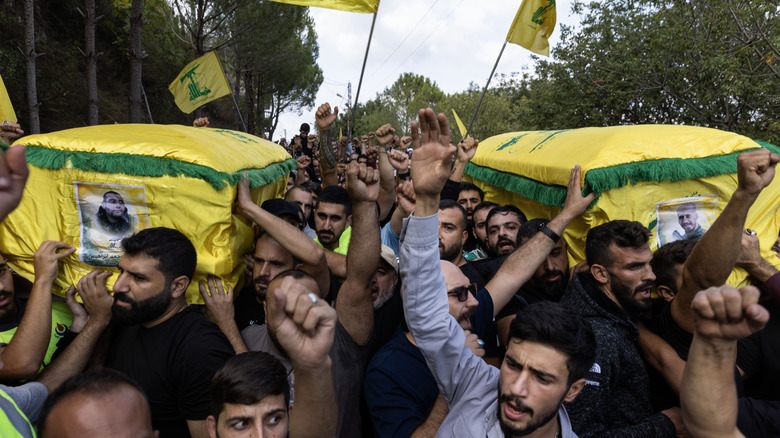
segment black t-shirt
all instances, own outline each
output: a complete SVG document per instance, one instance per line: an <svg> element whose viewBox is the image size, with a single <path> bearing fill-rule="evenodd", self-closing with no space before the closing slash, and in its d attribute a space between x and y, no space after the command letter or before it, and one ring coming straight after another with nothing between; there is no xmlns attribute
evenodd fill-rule
<svg viewBox="0 0 780 438"><path fill-rule="evenodd" d="M265 314L262 304L257 301L256 296L256 291L252 283L248 282L241 290L239 294L234 301L234 319L240 331L249 326L255 324L261 324L265 323Z"/></svg>
<svg viewBox="0 0 780 438"><path fill-rule="evenodd" d="M671 313L671 303L667 303L663 309L653 320L650 328L670 345L675 351L681 359L687 361L690 348L693 338L693 334L686 331L675 322ZM672 406L679 406L679 399L660 373L657 372L652 366L646 365L650 379L651 387L651 399L654 409L665 409ZM744 387L742 379L738 371L735 366L735 381L739 398L744 395ZM737 362L739 365L739 358Z"/></svg>
<svg viewBox="0 0 780 438"><path fill-rule="evenodd" d="M745 389L748 396L764 400L780 401L780 341L780 303L774 302L764 303L770 314L770 318L764 329L738 342L738 356L737 364L745 373Z"/></svg>
<svg viewBox="0 0 780 438"><path fill-rule="evenodd" d="M123 372L140 384L148 397L151 409L153 428L160 431L160 437L190 437L186 420L204 420L211 413L210 396L210 386L213 376L234 353L226 337L194 307L190 307L149 329L139 325L116 327L106 362L106 366Z"/></svg>
<svg viewBox="0 0 780 438"><path fill-rule="evenodd" d="M484 288L487 282L477 270L474 266L472 262L466 262L465 264L460 266L461 272L469 279L470 283L475 283L477 286L477 290Z"/></svg>

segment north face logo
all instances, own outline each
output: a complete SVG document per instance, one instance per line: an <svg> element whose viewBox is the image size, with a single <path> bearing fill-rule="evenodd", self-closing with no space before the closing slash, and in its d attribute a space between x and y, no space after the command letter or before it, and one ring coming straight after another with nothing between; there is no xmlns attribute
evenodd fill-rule
<svg viewBox="0 0 780 438"><path fill-rule="evenodd" d="M598 363L594 363L590 369L589 372L600 374L601 373L601 369Z"/></svg>

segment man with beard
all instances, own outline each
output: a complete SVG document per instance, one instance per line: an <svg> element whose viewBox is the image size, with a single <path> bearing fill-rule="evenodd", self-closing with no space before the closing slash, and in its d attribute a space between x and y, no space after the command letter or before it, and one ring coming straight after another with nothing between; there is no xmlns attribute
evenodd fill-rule
<svg viewBox="0 0 780 438"><path fill-rule="evenodd" d="M226 335L237 353L248 351L239 332L252 324L263 324L265 320L264 303L268 285L279 273L292 269L299 269L312 275L318 282L319 290L327 292L330 288L331 279L323 249L285 218L284 210L269 211L266 207L262 208L256 205L251 199L249 181L245 180L238 185L238 208L246 216L253 220L261 229L255 244L252 269L253 288L245 287L234 301L232 287L228 284L226 292L220 279L210 277L207 282L199 284L201 294L204 299L207 318L219 326L221 331ZM276 200L289 205L295 212L300 213L299 209L289 201ZM270 201L265 201L262 205L266 206Z"/></svg>
<svg viewBox="0 0 780 438"><path fill-rule="evenodd" d="M518 235L519 228L527 219L524 213L515 206L510 204L502 206L495 207L488 213L486 221L487 237L487 243L489 255L494 258L511 253L519 246Z"/></svg>
<svg viewBox="0 0 780 438"><path fill-rule="evenodd" d="M214 374L234 352L228 341L218 328L204 317L197 307L189 307L185 299L185 292L195 272L197 254L190 240L179 231L161 227L147 229L123 240L124 254L117 265L121 273L114 284L113 319L116 325L105 363L107 367L121 371L140 384L149 398L154 429L159 430L161 437L207 437L206 419L210 412L209 387ZM105 275L100 271L94 271L84 278L89 287L105 289Z"/></svg>
<svg viewBox="0 0 780 438"><path fill-rule="evenodd" d="M446 273L434 262L438 257L438 210L440 194L450 173L454 150L450 142L449 126L445 114L435 115L430 108L419 112L421 135L417 133L418 123L411 124L416 145L411 169L417 205L412 216L405 220L401 248L401 274L404 285L403 300L408 326L450 408L437 433L442 436L499 437L502 431L509 435L554 436L558 433L565 437L573 436L565 409L559 408L561 401L573 399L585 383L581 376L592 362L593 341L583 320L556 305L540 303L529 309L540 313L539 317L523 316L514 320L517 325L524 321L536 321L529 330L520 329L512 334L513 338L500 371L486 363L465 347L466 336L457 320L447 316L449 305L441 290L447 290ZM568 223L584 211L596 195L582 196L580 169L577 165L572 171L568 185L566 202L560 214L527 243L509 256L487 288L493 286L484 305L501 309L516 290L514 282L525 283L559 238ZM556 311L544 307L555 306Z"/></svg>
<svg viewBox="0 0 780 438"><path fill-rule="evenodd" d="M569 265L566 242L561 238L534 273L531 279L521 287L506 306L499 313L496 317L497 330L500 344L506 346L510 324L518 312L529 304L541 301L559 302L568 284L569 272ZM546 219L532 219L520 226L519 237L521 245L529 240L539 231L540 226L546 226L550 221Z"/></svg>
<svg viewBox="0 0 780 438"><path fill-rule="evenodd" d="M468 262L463 257L463 250L468 234L468 222L466 218L466 210L455 201L443 199L439 205L439 245L440 259L447 261L460 268L463 273L469 278L470 282L476 284L478 290L485 286L485 281L478 271Z"/></svg>
<svg viewBox="0 0 780 438"><path fill-rule="evenodd" d="M466 261L471 261L488 257L486 251L487 244L487 235L486 226L487 216L493 208L498 207L497 203L489 201L483 201L474 208L472 219L473 224L472 231L476 246L472 251L464 252L463 256Z"/></svg>
<svg viewBox="0 0 780 438"><path fill-rule="evenodd" d="M426 432L435 432L448 412L448 408L438 389L433 375L426 365L425 360L412 335L406 326L402 325L396 328L394 337L378 351L369 364L365 378L364 393L373 424L375 437L394 437L425 436ZM441 260L441 266L448 292L449 313L467 333L466 344L479 356L484 355L484 349L476 335L471 334L472 326L471 320L477 308L476 290L466 277L450 262Z"/></svg>
<svg viewBox="0 0 780 438"><path fill-rule="evenodd" d="M128 210L121 195L114 191L108 191L103 194L103 201L96 214L97 222L102 228L106 232L118 235L126 235L132 233L133 229L133 218L128 214Z"/></svg>
<svg viewBox="0 0 780 438"><path fill-rule="evenodd" d="M340 278L345 278L347 274L346 269L346 256L352 232L351 224L352 220L352 206L346 190L338 186L328 186L322 190L317 200L314 219L317 237L314 241L325 249L328 265L335 275Z"/></svg>
<svg viewBox="0 0 780 438"><path fill-rule="evenodd" d="M338 408L338 432L335 436L346 437L360 436L361 422L359 411L360 391L370 348L374 318L370 286L374 272L378 265L380 257L380 242L376 203L379 190L379 171L351 162L347 172L347 184L354 211L354 238L350 242L347 255L350 268L348 275L340 289L335 305L338 320L331 355ZM255 324L244 329L241 334L250 351L263 351L274 354L291 372L292 368L289 356L275 338L274 327L268 324ZM322 295L321 287L313 277L301 271L294 270L281 273L268 284L268 292L276 290L289 276L293 278L297 286L308 290L310 296ZM291 386L294 387L294 376L290 375Z"/></svg>
<svg viewBox="0 0 780 438"><path fill-rule="evenodd" d="M576 433L581 437L599 436L673 437L684 430L680 409L675 407L654 414L650 402L648 376L635 342L639 332L633 321L648 309L655 276L650 265L652 254L648 245L650 231L638 222L615 220L593 228L587 233L585 250L589 271L574 275L560 302L588 320L593 328L597 343L596 360L587 375L587 384L578 398L567 406Z"/></svg>
<svg viewBox="0 0 780 438"><path fill-rule="evenodd" d="M316 238L316 231L309 226L309 220L314 208L315 200L312 190L308 185L298 185L287 190L284 199L297 205L303 212L304 218L303 222L304 226L303 230L306 235L312 239Z"/></svg>
<svg viewBox="0 0 780 438"><path fill-rule="evenodd" d="M698 240L704 235L706 230L698 223L698 215L696 205L695 203L690 202L684 204L677 209L678 223L685 233L681 235L676 231L673 233L675 237L681 240Z"/></svg>

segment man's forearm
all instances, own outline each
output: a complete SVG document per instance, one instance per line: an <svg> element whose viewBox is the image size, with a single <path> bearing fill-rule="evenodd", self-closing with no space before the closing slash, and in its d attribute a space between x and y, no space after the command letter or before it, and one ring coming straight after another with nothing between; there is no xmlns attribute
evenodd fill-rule
<svg viewBox="0 0 780 438"><path fill-rule="evenodd" d="M66 379L83 371L90 359L94 349L104 331L108 325L109 321L100 319L96 317L91 317L83 329L59 357L48 366L44 370L37 380L45 385L51 392L64 382Z"/></svg>
<svg viewBox="0 0 780 438"><path fill-rule="evenodd" d="M423 424L420 425L411 435L412 438L433 438L449 412L449 407L440 392L437 397L434 405L430 413Z"/></svg>
<svg viewBox="0 0 780 438"><path fill-rule="evenodd" d="M293 364L295 375L295 407L292 411L290 419L289 438L326 437L335 437L338 415L331 370L332 365L329 357L326 364L317 369L304 369Z"/></svg>
<svg viewBox="0 0 780 438"><path fill-rule="evenodd" d="M0 377L5 381L30 379L35 376L42 364L51 339L52 309L52 297L51 290L52 282L46 281L34 281L25 312L15 334L3 351L2 357L3 367L0 371Z"/></svg>
<svg viewBox="0 0 780 438"><path fill-rule="evenodd" d="M234 319L228 319L230 320L220 321L217 325L220 330L227 338L234 350L236 355L247 352L249 351L239 331Z"/></svg>
<svg viewBox="0 0 780 438"><path fill-rule="evenodd" d="M737 414L737 395L733 375L737 349L736 342L720 341L705 338L695 332L680 390L681 405L686 426L692 436L739 436L734 434Z"/></svg>
<svg viewBox="0 0 780 438"><path fill-rule="evenodd" d="M364 344L369 338L373 325L373 309L371 295L368 290L370 281L378 265L380 249L380 239L375 205L371 202L358 202L353 205L352 212L353 221L351 238L347 255L347 277L339 293L336 305L339 320L344 327L358 344Z"/></svg>
<svg viewBox="0 0 780 438"><path fill-rule="evenodd" d="M698 291L711 287L724 284L735 265L741 249L741 237L748 212L755 199L743 193L738 189L733 195L721 214L711 227L697 243L688 259L683 266L681 287L671 304L672 317L679 326L687 332L692 333L694 329L691 313L691 302Z"/></svg>

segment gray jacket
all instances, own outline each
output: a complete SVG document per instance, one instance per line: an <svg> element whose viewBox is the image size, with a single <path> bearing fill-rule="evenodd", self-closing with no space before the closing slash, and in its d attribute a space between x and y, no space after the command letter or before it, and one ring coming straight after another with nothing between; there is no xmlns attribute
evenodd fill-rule
<svg viewBox="0 0 780 438"><path fill-rule="evenodd" d="M449 406L449 412L437 433L437 437L504 437L497 418L499 370L489 365L470 351L465 345L465 334L454 318L450 316L445 282L440 268L438 244L438 214L423 218L412 216L404 220L404 226L401 234L400 271L404 287L403 300L407 324L430 369L445 400ZM565 407L560 407L559 415L563 438L577 438L573 431Z"/></svg>

